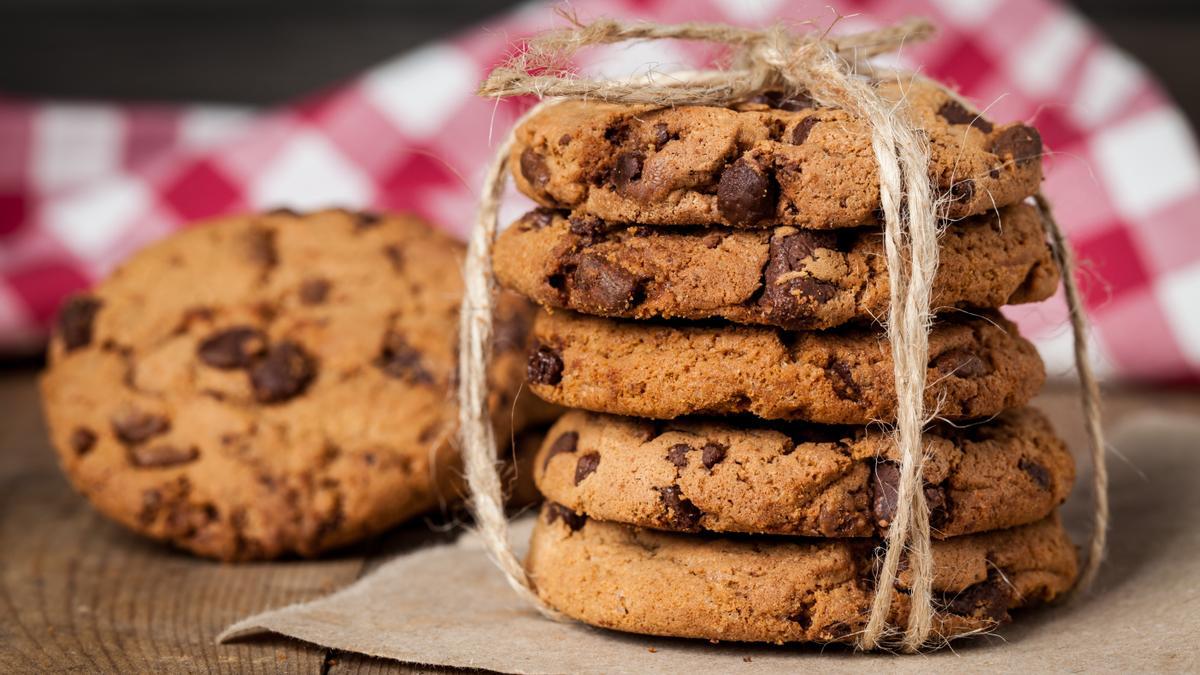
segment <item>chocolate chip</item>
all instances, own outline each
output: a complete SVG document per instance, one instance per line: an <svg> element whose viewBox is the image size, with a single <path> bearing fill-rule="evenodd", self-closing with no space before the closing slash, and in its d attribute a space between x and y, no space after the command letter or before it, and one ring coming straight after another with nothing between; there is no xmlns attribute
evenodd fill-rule
<svg viewBox="0 0 1200 675"><path fill-rule="evenodd" d="M530 355L527 367L527 379L534 384L556 385L561 381L564 367L560 354L554 349L545 345L537 345Z"/></svg>
<svg viewBox="0 0 1200 675"><path fill-rule="evenodd" d="M394 272L399 273L403 273L405 260L402 248L396 244L389 244L383 247L383 254L388 260Z"/></svg>
<svg viewBox="0 0 1200 675"><path fill-rule="evenodd" d="M556 438L548 450L545 458L543 462L543 471L548 466L552 458L561 453L572 453L576 452L579 434L574 431L569 431L563 433Z"/></svg>
<svg viewBox="0 0 1200 675"><path fill-rule="evenodd" d="M1008 609L1012 596L1012 591L1000 572L992 571L985 580L969 587L955 594L946 594L942 596L940 603L947 612L958 616L979 618L1001 623L1009 618Z"/></svg>
<svg viewBox="0 0 1200 675"><path fill-rule="evenodd" d="M887 528L896 514L898 499L898 488L900 471L898 465L892 462L877 462L872 473L872 508L876 524L879 528Z"/></svg>
<svg viewBox="0 0 1200 675"><path fill-rule="evenodd" d="M586 240L584 245L591 245L617 227L596 216L584 214L573 215L569 219L569 232Z"/></svg>
<svg viewBox="0 0 1200 675"><path fill-rule="evenodd" d="M932 365L943 376L953 376L961 378L974 378L989 374L992 370L990 363L966 348L957 347L946 351L934 358Z"/></svg>
<svg viewBox="0 0 1200 675"><path fill-rule="evenodd" d="M860 387L853 377L850 366L844 362L833 360L826 366L834 393L843 400L857 400L861 398L862 392Z"/></svg>
<svg viewBox="0 0 1200 675"><path fill-rule="evenodd" d="M660 150L669 142L674 139L665 122L658 122L653 128L653 136L656 150Z"/></svg>
<svg viewBox="0 0 1200 675"><path fill-rule="evenodd" d="M792 134L791 143L794 145L801 145L806 141L813 127L820 121L816 115L809 115L798 122L794 128Z"/></svg>
<svg viewBox="0 0 1200 675"><path fill-rule="evenodd" d="M558 139L558 144L561 146L565 146L569 144L572 139L571 135L565 133Z"/></svg>
<svg viewBox="0 0 1200 675"><path fill-rule="evenodd" d="M253 262L267 268L271 268L278 264L278 255L276 245L276 231L258 226L247 231L245 239L249 258Z"/></svg>
<svg viewBox="0 0 1200 675"><path fill-rule="evenodd" d="M778 189L774 179L748 159L740 158L723 171L719 180L717 192L719 212L731 224L744 226L751 225L774 215Z"/></svg>
<svg viewBox="0 0 1200 675"><path fill-rule="evenodd" d="M197 345L197 357L206 364L217 369L226 369L247 368L266 348L266 336L258 329L248 326L236 326L212 334Z"/></svg>
<svg viewBox="0 0 1200 675"><path fill-rule="evenodd" d="M931 527L936 530L941 530L949 523L950 515L950 499L945 487L938 485L927 485L923 488L927 509L929 513L928 520Z"/></svg>
<svg viewBox="0 0 1200 675"><path fill-rule="evenodd" d="M92 342L94 319L103 304L100 300L88 295L76 295L69 298L62 307L57 318L57 329L65 349L69 351L86 346Z"/></svg>
<svg viewBox="0 0 1200 675"><path fill-rule="evenodd" d="M667 452L666 459L678 468L682 469L687 467L688 463L688 458L687 453L693 449L686 444L679 443L670 447Z"/></svg>
<svg viewBox="0 0 1200 675"><path fill-rule="evenodd" d="M378 368L387 376L416 384L430 385L434 383L433 375L425 368L421 353L410 345L402 335L394 331L389 331L384 337L380 352L371 363Z"/></svg>
<svg viewBox="0 0 1200 675"><path fill-rule="evenodd" d="M586 523L587 519L585 515L576 513L572 510L560 504L552 502L548 502L546 508L547 518L547 524L552 524L560 518L571 531L577 531L583 527Z"/></svg>
<svg viewBox="0 0 1200 675"><path fill-rule="evenodd" d="M687 531L696 530L704 513L689 500L682 497L681 490L677 484L657 489L661 503L666 511L667 522L677 529Z"/></svg>
<svg viewBox="0 0 1200 675"><path fill-rule="evenodd" d="M114 433L119 441L128 446L136 445L167 432L171 425L169 419L164 416L132 410L119 413L110 420Z"/></svg>
<svg viewBox="0 0 1200 675"><path fill-rule="evenodd" d="M382 222L383 218L380 214L368 211L360 211L354 214L355 224L355 229L359 231L371 229L377 226Z"/></svg>
<svg viewBox="0 0 1200 675"><path fill-rule="evenodd" d="M992 144L992 152L996 155L1009 161L1014 161L1018 164L1024 164L1038 158L1042 153L1042 143L1039 132L1032 127L1022 124L1017 124L1000 132Z"/></svg>
<svg viewBox="0 0 1200 675"><path fill-rule="evenodd" d="M290 399L302 393L310 384L316 373L316 362L300 345L290 341L282 341L270 347L262 358L258 360L250 367L249 376L256 400L262 403L279 403Z"/></svg>
<svg viewBox="0 0 1200 675"><path fill-rule="evenodd" d="M97 440L97 436L95 432L88 428L84 427L77 427L73 431L69 438L68 443L73 453L77 456L82 456L91 451Z"/></svg>
<svg viewBox="0 0 1200 675"><path fill-rule="evenodd" d="M705 468L711 471L714 466L725 459L728 447L714 442L708 442L702 449L702 462Z"/></svg>
<svg viewBox="0 0 1200 675"><path fill-rule="evenodd" d="M158 444L159 445L133 447L129 451L129 457L132 464L138 467L147 468L162 468L181 465L193 461L199 457L199 449L195 446L180 447L168 444Z"/></svg>
<svg viewBox="0 0 1200 675"><path fill-rule="evenodd" d="M543 207L539 207L527 213L521 218L520 223L527 230L539 230L548 226L552 223L557 212L553 209Z"/></svg>
<svg viewBox="0 0 1200 675"><path fill-rule="evenodd" d="M973 197L975 193L975 183L973 179L968 178L958 181L952 182L949 189L949 195L952 201L956 203L965 203L970 201Z"/></svg>
<svg viewBox="0 0 1200 675"><path fill-rule="evenodd" d="M548 183L550 175L548 168L543 157L531 148L526 148L522 153L519 160L521 175L531 184L536 187L543 187Z"/></svg>
<svg viewBox="0 0 1200 675"><path fill-rule="evenodd" d="M830 232L802 230L790 234L772 237L768 251L768 263L764 270L763 291L759 303L768 316L787 326L804 327L804 320L812 317L818 305L835 297L840 288L836 284L810 276L793 276L792 273L806 271L808 261L818 249L838 250L839 246L837 235Z"/></svg>
<svg viewBox="0 0 1200 675"><path fill-rule="evenodd" d="M142 497L142 505L139 511L138 520L142 525L147 526L153 523L162 505L162 496L160 491L156 489L150 489L143 492Z"/></svg>
<svg viewBox="0 0 1200 675"><path fill-rule="evenodd" d="M624 152L617 157L613 171L612 178L616 190L620 193L624 193L630 185L640 180L645 156L640 152Z"/></svg>
<svg viewBox="0 0 1200 675"><path fill-rule="evenodd" d="M1052 482L1052 477L1049 471L1043 465L1023 457L1018 461L1018 467L1030 476L1039 487L1046 490L1050 489Z"/></svg>
<svg viewBox="0 0 1200 675"><path fill-rule="evenodd" d="M576 308L584 312L608 315L625 312L637 305L645 298L641 279L600 255L585 253L578 260L571 278L570 296Z"/></svg>
<svg viewBox="0 0 1200 675"><path fill-rule="evenodd" d="M576 470L574 476L574 485L578 486L583 480L596 471L600 463L600 455L596 452L591 452L582 455L577 459Z"/></svg>
<svg viewBox="0 0 1200 675"><path fill-rule="evenodd" d="M942 104L936 113L951 125L968 124L986 134L992 133L993 127L992 123L975 112L969 110L956 100L950 99Z"/></svg>
<svg viewBox="0 0 1200 675"><path fill-rule="evenodd" d="M324 303L327 297L332 284L327 280L322 278L310 278L303 281L299 288L299 298L302 304L309 305L316 305Z"/></svg>

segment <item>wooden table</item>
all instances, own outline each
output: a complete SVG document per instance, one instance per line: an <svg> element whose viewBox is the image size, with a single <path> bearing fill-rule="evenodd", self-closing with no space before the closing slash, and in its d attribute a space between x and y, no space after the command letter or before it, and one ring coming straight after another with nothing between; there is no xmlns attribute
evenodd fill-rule
<svg viewBox="0 0 1200 675"><path fill-rule="evenodd" d="M320 560L231 565L201 560L137 538L98 516L71 489L57 469L42 427L34 373L28 369L0 371L0 566L0 672L233 672L296 673L423 672L400 664L322 649L290 639L270 637L217 646L213 637L230 622L254 612L318 597L354 581L393 550L386 537ZM1113 390L1108 397L1109 426L1138 409L1170 410L1200 415L1200 390ZM1038 401L1077 451L1084 446L1072 389L1051 386Z"/></svg>

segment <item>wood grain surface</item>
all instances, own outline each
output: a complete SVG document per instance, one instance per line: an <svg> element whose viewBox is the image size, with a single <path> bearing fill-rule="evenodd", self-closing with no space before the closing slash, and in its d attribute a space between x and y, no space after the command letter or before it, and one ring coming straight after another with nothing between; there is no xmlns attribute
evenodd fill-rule
<svg viewBox="0 0 1200 675"><path fill-rule="evenodd" d="M42 426L34 371L23 369L0 370L0 548L0 673L67 672L138 673L405 673L437 671L332 651L289 639L268 637L217 646L213 637L228 624L248 614L324 595L349 583L380 562L412 546L446 537L420 522L324 559L233 565L205 561L142 540L101 518L73 491L57 469ZM1140 410L1173 411L1200 415L1200 390L1110 390L1107 401L1109 426ZM1077 451L1084 447L1078 409L1071 389L1051 386L1038 402Z"/></svg>

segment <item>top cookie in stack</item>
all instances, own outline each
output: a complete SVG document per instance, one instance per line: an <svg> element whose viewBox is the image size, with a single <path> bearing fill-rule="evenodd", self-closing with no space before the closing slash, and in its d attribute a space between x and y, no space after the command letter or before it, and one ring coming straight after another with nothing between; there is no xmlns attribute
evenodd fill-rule
<svg viewBox="0 0 1200 675"><path fill-rule="evenodd" d="M868 125L844 110L817 106L807 98L766 94L732 106L655 107L568 100L539 111L517 129L509 163L519 189L541 205L500 234L492 251L499 283L541 303L527 373L533 393L573 409L549 433L533 469L539 488L548 498L526 562L542 600L571 616L596 625L643 633L734 640L847 642L867 622L877 544L895 515L898 449L873 423L894 421L897 406L891 352L878 323L889 310L889 282L883 247L877 166ZM934 541L935 628L942 637L982 629L1008 618L1009 609L1055 598L1071 586L1076 573L1075 553L1054 514L1074 479L1072 458L1039 413L1024 407L1044 381L1044 368L1034 348L996 310L1005 304L1041 301L1055 293L1059 279L1036 207L1027 202L1042 181L1038 132L1022 123L995 125L934 84L916 79L876 84L885 100L905 100L930 149L929 179L942 196L939 214L945 219L932 302L937 319L930 335L925 408L951 423L928 430L925 441L936 456L922 470ZM911 575L901 574L891 619L902 624ZM696 532L737 533L733 538L697 537Z"/></svg>

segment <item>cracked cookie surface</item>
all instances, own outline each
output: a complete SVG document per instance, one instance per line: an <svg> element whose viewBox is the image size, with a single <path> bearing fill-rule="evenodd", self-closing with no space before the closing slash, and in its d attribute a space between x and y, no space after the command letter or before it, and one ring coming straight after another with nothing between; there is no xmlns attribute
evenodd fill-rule
<svg viewBox="0 0 1200 675"><path fill-rule="evenodd" d="M526 565L540 598L564 614L591 625L635 633L716 640L770 642L851 642L865 626L873 593L875 540L844 540L682 535L589 519L557 504L545 504L535 526ZM1078 572L1075 550L1055 515L1031 525L933 542L934 632L943 638L992 628L1009 620L1009 610L1055 600L1070 588ZM912 573L901 571L892 601L891 625L903 625L908 612L907 588Z"/></svg>
<svg viewBox="0 0 1200 675"><path fill-rule="evenodd" d="M887 317L889 287L881 230L876 227L833 231L803 230L788 226L759 230L714 227L660 228L606 223L598 219L541 209L528 214L501 233L493 249L497 281L543 305L603 316L634 318L726 319L736 323L772 325L792 329L824 329L851 322L862 323ZM1020 203L957 223L943 231L932 302L934 308L992 308L1047 299L1056 291L1059 280L1036 207Z"/></svg>
<svg viewBox="0 0 1200 675"><path fill-rule="evenodd" d="M229 560L269 558L291 553L309 555L361 539L459 495L458 455L451 445L457 418L451 389L461 281L455 273L464 254L462 245L413 218L325 210L308 216L283 212L222 220L188 229L140 252L89 293L70 300L62 310L41 387L51 437L68 478L100 511L138 532L206 556ZM491 399L501 438L505 438L524 362L530 308L521 298L506 295L499 305Z"/></svg>
<svg viewBox="0 0 1200 675"><path fill-rule="evenodd" d="M879 428L826 426L800 423L767 424L749 419L682 419L658 422L574 410L566 413L549 431L533 465L535 481L546 499L590 518L664 530L730 532L828 537L869 537L884 532L895 512L899 456L889 435ZM935 539L1024 525L1046 517L1066 499L1074 480L1074 460L1045 417L1031 407L1007 411L993 420L957 427L939 424L926 434L924 473L925 494Z"/></svg>
<svg viewBox="0 0 1200 675"><path fill-rule="evenodd" d="M747 413L766 419L790 419L831 424L863 424L894 421L895 394L890 347L883 333L861 327L822 332L790 332L768 327L719 324L711 325L606 319L566 311L542 312L536 317L527 373L530 390L549 402L590 411L659 419L701 414L722 415ZM975 316L942 317L930 333L925 407L928 413L955 420L987 417L1027 403L1046 379L1043 364L1033 345L1019 335L1015 326L996 313L988 312Z"/></svg>
<svg viewBox="0 0 1200 675"><path fill-rule="evenodd" d="M770 95L730 107L621 105L589 101L566 101L543 110L518 127L509 163L517 188L543 206L569 209L615 222L667 225L723 225L743 228L788 225L817 229L851 227L876 222L880 206L877 168L866 123L841 109L816 107L805 97L784 100ZM1040 185L1042 144L1036 129L1021 123L993 124L930 82L918 79L879 83L878 90L887 101L904 98L930 149L930 179L942 201L944 217L956 219L1018 202L1034 193Z"/></svg>

